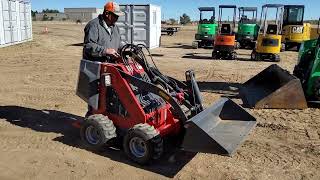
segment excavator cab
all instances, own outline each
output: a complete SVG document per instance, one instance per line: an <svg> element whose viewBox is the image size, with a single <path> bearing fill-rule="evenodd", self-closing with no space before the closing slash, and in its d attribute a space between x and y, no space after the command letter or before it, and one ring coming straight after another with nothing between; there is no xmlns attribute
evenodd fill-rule
<svg viewBox="0 0 320 180"><path fill-rule="evenodd" d="M285 5L284 7L283 28L282 33L283 37L282 40L285 45L285 49L287 50L293 48L293 47L297 47L297 51L299 51L300 47L301 44L305 41L310 40L311 32L311 28L312 28L310 23L304 23L304 18L305 6L303 5Z"/></svg>

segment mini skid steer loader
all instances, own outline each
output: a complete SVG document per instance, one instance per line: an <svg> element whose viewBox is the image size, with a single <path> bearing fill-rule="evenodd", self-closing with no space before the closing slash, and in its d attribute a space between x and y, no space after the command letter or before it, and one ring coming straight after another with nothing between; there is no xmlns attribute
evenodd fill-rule
<svg viewBox="0 0 320 180"><path fill-rule="evenodd" d="M163 75L154 64L149 63L143 52L143 45L132 45L128 44L121 49L121 59L110 59L106 62L95 62L81 59L79 78L77 88L77 95L89 104L90 108L84 121L77 122L82 140L88 149L97 150L102 149L107 145L112 146L113 141L121 142L125 153L130 159L140 164L144 164L161 157L164 148L163 139L179 139L175 146L187 151L231 155L244 140L256 123L256 119L239 106L229 99L223 98L207 109L203 107L199 89L195 80L194 71L186 71L186 84L171 77Z"/></svg>

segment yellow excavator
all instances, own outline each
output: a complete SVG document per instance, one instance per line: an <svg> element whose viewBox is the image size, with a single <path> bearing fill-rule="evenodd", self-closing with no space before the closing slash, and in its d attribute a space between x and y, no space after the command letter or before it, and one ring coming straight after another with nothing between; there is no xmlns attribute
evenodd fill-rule
<svg viewBox="0 0 320 180"><path fill-rule="evenodd" d="M294 47L297 47L297 51L299 51L301 43L304 41L310 40L311 27L311 23L304 23L304 12L305 6L303 5L285 5L284 8L283 23L282 38L283 36L282 41L285 45L282 50L286 50L290 49Z"/></svg>
<svg viewBox="0 0 320 180"><path fill-rule="evenodd" d="M258 36L256 43L256 47L252 51L251 56L251 60L258 61L263 61L267 60L275 62L280 62L280 53L282 45L282 38L281 31L282 33L282 28L284 5L280 4L266 4L262 6L260 22L260 28ZM271 17L275 19L267 19Z"/></svg>

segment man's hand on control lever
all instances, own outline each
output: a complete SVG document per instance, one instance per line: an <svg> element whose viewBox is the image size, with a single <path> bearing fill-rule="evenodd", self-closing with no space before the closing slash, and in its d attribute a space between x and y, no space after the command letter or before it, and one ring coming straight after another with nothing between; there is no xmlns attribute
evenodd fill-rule
<svg viewBox="0 0 320 180"><path fill-rule="evenodd" d="M106 48L104 51L104 54L109 55L114 58L119 58L120 56L120 54L114 49L110 48Z"/></svg>

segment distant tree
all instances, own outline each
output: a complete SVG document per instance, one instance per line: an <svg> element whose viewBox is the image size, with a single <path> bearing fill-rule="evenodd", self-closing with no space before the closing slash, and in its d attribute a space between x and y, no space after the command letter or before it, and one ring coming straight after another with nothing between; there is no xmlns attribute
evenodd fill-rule
<svg viewBox="0 0 320 180"><path fill-rule="evenodd" d="M49 19L50 18L46 15L48 14L44 14L42 20L44 21L48 21Z"/></svg>
<svg viewBox="0 0 320 180"><path fill-rule="evenodd" d="M34 18L35 16L38 12L39 11L33 11L31 10L32 17Z"/></svg>
<svg viewBox="0 0 320 180"><path fill-rule="evenodd" d="M177 24L177 20L173 18L170 18L169 20L169 24L171 24L172 25Z"/></svg>
<svg viewBox="0 0 320 180"><path fill-rule="evenodd" d="M180 17L180 24L184 25L190 23L191 21L190 17L185 13L181 16Z"/></svg>
<svg viewBox="0 0 320 180"><path fill-rule="evenodd" d="M305 22L313 24L318 24L318 20L305 20Z"/></svg>
<svg viewBox="0 0 320 180"><path fill-rule="evenodd" d="M43 8L42 13L59 13L59 10L50 9L46 8L48 9L44 9Z"/></svg>

